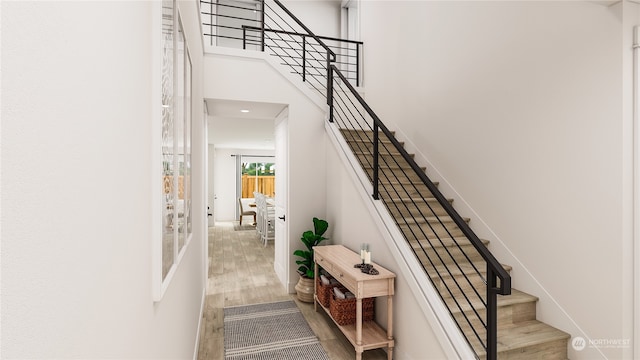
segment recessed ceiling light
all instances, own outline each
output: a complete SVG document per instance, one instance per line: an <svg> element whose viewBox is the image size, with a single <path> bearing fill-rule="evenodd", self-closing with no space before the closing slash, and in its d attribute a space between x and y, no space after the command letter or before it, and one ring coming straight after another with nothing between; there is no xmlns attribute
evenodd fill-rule
<svg viewBox="0 0 640 360"><path fill-rule="evenodd" d="M240 111L240 112L245 113L249 113L250 111L251 110L243 109L241 110Z"/></svg>

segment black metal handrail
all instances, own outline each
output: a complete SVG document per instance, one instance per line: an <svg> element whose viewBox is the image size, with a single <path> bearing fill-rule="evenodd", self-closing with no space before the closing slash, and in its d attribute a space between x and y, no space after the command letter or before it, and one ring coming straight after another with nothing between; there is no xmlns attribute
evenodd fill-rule
<svg viewBox="0 0 640 360"><path fill-rule="evenodd" d="M269 49L272 56L280 57L283 61L282 65L290 66L293 73L301 75L303 81L307 81L307 75L320 76L326 82L326 50L322 48L318 49L308 46L310 40L308 35L304 33L272 29L262 29L262 27L243 25L243 50L250 46L258 46L262 44ZM316 36L321 40L334 52L336 59L330 63L341 65L341 72L346 73L346 77L358 87L360 83L359 63L361 47L364 42L323 36ZM322 95L326 95L326 86L314 86ZM257 35L251 33L264 34L264 37ZM313 72L307 72L309 68Z"/></svg>

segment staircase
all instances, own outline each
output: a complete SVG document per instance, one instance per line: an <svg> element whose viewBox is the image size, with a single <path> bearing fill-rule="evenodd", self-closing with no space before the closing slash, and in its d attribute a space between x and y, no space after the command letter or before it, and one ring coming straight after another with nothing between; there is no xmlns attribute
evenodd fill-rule
<svg viewBox="0 0 640 360"><path fill-rule="evenodd" d="M484 289L486 280L485 264L472 245L421 180L410 172L411 167L388 140L380 140L380 163L387 164L380 167L381 188L379 197L391 214L445 303L476 354L482 359L486 358L485 348L481 343L486 337L482 320L486 317ZM569 334L536 320L536 297L512 288L512 295L498 295L498 333L497 350L499 359L567 359L567 343ZM372 179L372 147L373 137L371 131L342 129L342 134L363 168ZM510 265L502 265L506 271L511 271ZM485 246L489 245L489 241L483 240ZM417 214L434 215L424 217ZM406 174L399 169L407 169Z"/></svg>
<svg viewBox="0 0 640 360"><path fill-rule="evenodd" d="M338 128L373 185L373 199L382 200L403 236L395 242L406 241L434 286L455 322L479 359L567 359L567 344L571 335L536 320L536 297L511 288L510 266L499 263L487 248L489 241L479 239L468 225L470 220L461 217L452 206L453 201L444 197L433 182L426 177L425 169L418 166L404 147L386 127L355 89L360 80L360 57L363 43L316 36L278 0L256 0L257 8L239 8L247 11L246 24L237 29L242 35L236 38L244 48L260 49L278 60L285 69L300 75L303 82L326 98L329 109L329 120ZM203 15L218 16L210 6L210 14L203 10ZM260 26L253 25L259 19Z"/></svg>

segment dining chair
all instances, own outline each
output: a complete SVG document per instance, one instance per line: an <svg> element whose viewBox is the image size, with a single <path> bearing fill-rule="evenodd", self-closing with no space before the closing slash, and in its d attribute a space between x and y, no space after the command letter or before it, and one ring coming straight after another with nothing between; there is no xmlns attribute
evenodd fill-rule
<svg viewBox="0 0 640 360"><path fill-rule="evenodd" d="M240 219L239 222L240 226L242 225L243 217L244 216L253 216L253 221L254 219L253 225L256 225L256 215L257 217L256 211L250 210L244 211L243 208L242 199L238 197L240 215Z"/></svg>

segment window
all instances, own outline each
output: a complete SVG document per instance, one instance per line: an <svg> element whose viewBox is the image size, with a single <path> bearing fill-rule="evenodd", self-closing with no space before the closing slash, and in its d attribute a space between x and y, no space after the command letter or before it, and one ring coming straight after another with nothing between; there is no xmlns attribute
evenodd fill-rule
<svg viewBox="0 0 640 360"><path fill-rule="evenodd" d="M275 194L275 164L266 162L243 162L241 175L242 179L241 183L242 185L242 198L252 198L254 197L253 193L257 191L269 197L273 197Z"/></svg>
<svg viewBox="0 0 640 360"><path fill-rule="evenodd" d="M192 124L191 109L191 87L192 65L184 34L182 23L174 0L162 0L162 38L160 47L162 51L161 70L161 149L156 150L161 152L161 171L158 175L161 183L161 193L157 194L161 199L162 214L160 238L154 239L153 264L154 300L160 300L188 244L192 234L191 135Z"/></svg>

